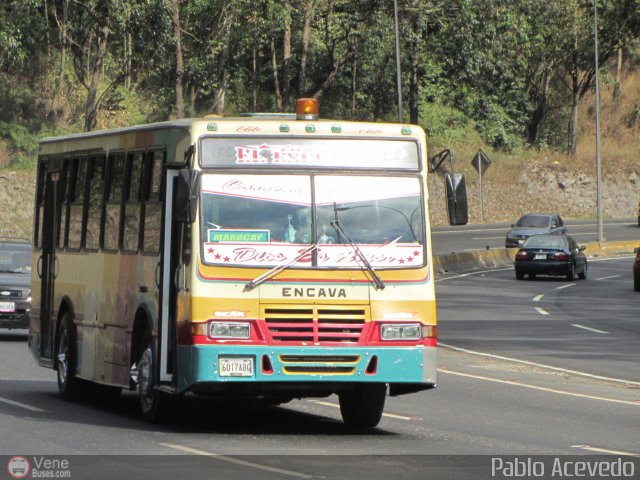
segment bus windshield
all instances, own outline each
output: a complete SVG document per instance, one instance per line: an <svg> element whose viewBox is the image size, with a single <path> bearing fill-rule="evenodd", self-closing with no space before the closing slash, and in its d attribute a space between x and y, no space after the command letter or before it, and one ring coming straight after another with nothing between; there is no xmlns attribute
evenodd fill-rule
<svg viewBox="0 0 640 480"><path fill-rule="evenodd" d="M347 239L337 231L332 222L337 220L349 239L358 245L372 266L378 268L401 268L422 266L424 257L424 231L420 181L419 176L319 175L280 175L204 174L202 182L202 204L203 259L208 264L235 266L255 266L268 267L293 260L306 245L318 244L317 253L301 258L295 266L316 267L362 267Z"/></svg>

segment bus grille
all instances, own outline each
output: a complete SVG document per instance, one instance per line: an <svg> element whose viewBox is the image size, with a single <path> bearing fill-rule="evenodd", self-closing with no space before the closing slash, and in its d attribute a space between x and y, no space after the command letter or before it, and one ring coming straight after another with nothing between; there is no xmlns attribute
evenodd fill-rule
<svg viewBox="0 0 640 480"><path fill-rule="evenodd" d="M367 316L367 309L361 307L331 308L324 306L316 306L308 308L274 307L264 308L264 318L273 342L337 342L353 344L358 343L364 327Z"/></svg>

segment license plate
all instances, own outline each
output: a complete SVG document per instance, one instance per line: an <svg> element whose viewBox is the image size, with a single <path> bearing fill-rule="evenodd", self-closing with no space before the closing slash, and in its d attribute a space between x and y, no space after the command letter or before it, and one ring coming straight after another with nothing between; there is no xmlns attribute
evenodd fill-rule
<svg viewBox="0 0 640 480"><path fill-rule="evenodd" d="M0 302L0 312L7 313L14 313L15 311L15 303L13 302Z"/></svg>
<svg viewBox="0 0 640 480"><path fill-rule="evenodd" d="M254 365L253 358L235 357L224 357L219 359L219 375L222 377L252 377L254 374Z"/></svg>
<svg viewBox="0 0 640 480"><path fill-rule="evenodd" d="M536 254L534 258L536 260L545 260L547 259L547 255L545 254Z"/></svg>

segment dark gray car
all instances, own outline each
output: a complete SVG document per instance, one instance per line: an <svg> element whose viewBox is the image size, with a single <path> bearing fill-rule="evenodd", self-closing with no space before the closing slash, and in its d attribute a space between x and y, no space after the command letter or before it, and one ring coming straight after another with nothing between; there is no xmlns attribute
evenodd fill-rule
<svg viewBox="0 0 640 480"><path fill-rule="evenodd" d="M534 235L547 234L553 234L557 235L566 234L567 229L560 215L554 214L525 214L515 223L506 235L505 248L520 248L528 238Z"/></svg>
<svg viewBox="0 0 640 480"><path fill-rule="evenodd" d="M21 329L28 328L31 305L31 293L30 289L31 273L31 244L25 241L0 238L0 328L17 328Z"/></svg>

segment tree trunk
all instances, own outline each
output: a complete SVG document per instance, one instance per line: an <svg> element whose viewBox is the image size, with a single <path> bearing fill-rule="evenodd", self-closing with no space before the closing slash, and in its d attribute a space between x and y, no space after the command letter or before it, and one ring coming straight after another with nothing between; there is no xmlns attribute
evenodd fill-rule
<svg viewBox="0 0 640 480"><path fill-rule="evenodd" d="M354 119L356 118L356 104L357 82L357 60L358 59L354 58L352 64L352 77L351 88L352 92L351 111L351 118Z"/></svg>
<svg viewBox="0 0 640 480"><path fill-rule="evenodd" d="M252 50L252 111L255 112L257 111L257 54L255 45Z"/></svg>
<svg viewBox="0 0 640 480"><path fill-rule="evenodd" d="M623 56L623 49L620 47L618 47L617 52L617 59L616 64L614 85L613 94L613 98L614 102L618 102L621 96L621 79Z"/></svg>
<svg viewBox="0 0 640 480"><path fill-rule="evenodd" d="M282 109L282 98L280 89L280 85L278 75L276 52L275 42L272 37L270 43L271 48L272 66L273 78L274 84L274 88L276 103L276 111L280 112Z"/></svg>
<svg viewBox="0 0 640 480"><path fill-rule="evenodd" d="M65 77L67 49L67 45L68 41L67 36L68 6L68 0L64 0L61 2L62 14L62 18L58 18L55 9L53 9L53 14L60 33L60 63L53 92L50 101L48 112L49 117L53 120L56 121L61 117L61 107L59 101L59 95L62 89Z"/></svg>
<svg viewBox="0 0 640 480"><path fill-rule="evenodd" d="M108 39L108 29L104 24L100 29L98 35L98 46L96 60L92 70L91 80L89 86L87 98L85 105L85 123L84 128L87 132L95 129L97 124L97 113L99 109L99 102L97 102L97 94L104 75L104 62L107 51Z"/></svg>
<svg viewBox="0 0 640 480"><path fill-rule="evenodd" d="M285 0L285 7L286 13L283 37L283 64L282 83L283 111L289 111L290 105L290 76L291 46L291 13L292 9L290 0Z"/></svg>
<svg viewBox="0 0 640 480"><path fill-rule="evenodd" d="M572 82L571 97L571 111L568 132L568 145L567 152L570 157L574 157L576 155L577 141L578 113L579 96L578 71L572 71L571 78Z"/></svg>
<svg viewBox="0 0 640 480"><path fill-rule="evenodd" d="M302 35L302 44L301 48L298 93L298 97L301 98L306 95L306 68L309 44L309 39L313 14L314 0L309 0L305 3L304 10L304 21Z"/></svg>
<svg viewBox="0 0 640 480"><path fill-rule="evenodd" d="M181 39L180 14L179 0L171 0L173 19L173 27L175 46L176 71L175 86L175 100L176 114L177 118L185 118L185 113L184 103L183 82L184 68L183 53Z"/></svg>
<svg viewBox="0 0 640 480"><path fill-rule="evenodd" d="M545 117L547 110L547 104L552 73L553 72L547 72L543 74L542 84L534 97L536 107L532 113L529 122L527 130L528 130L528 141L529 145L535 145L537 141L537 137L540 125Z"/></svg>
<svg viewBox="0 0 640 480"><path fill-rule="evenodd" d="M419 120L419 71L420 39L420 34L417 20L417 16L414 16L412 22L411 21L413 39L410 54L410 74L409 97L409 103L410 123L414 124L418 124Z"/></svg>

